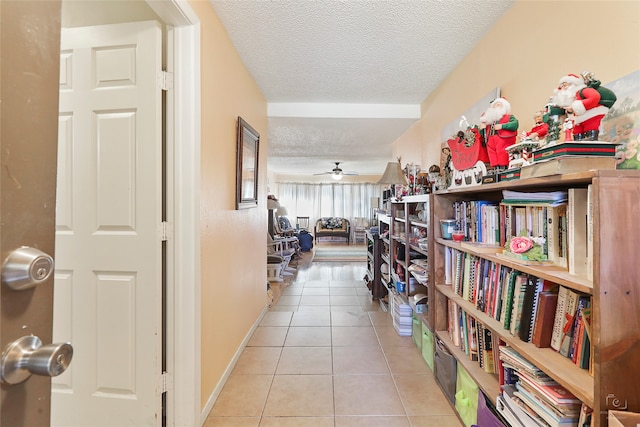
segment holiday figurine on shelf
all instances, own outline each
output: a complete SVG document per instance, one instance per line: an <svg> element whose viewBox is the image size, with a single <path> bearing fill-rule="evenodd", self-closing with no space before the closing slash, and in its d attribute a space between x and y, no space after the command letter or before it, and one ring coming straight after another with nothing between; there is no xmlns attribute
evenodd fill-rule
<svg viewBox="0 0 640 427"><path fill-rule="evenodd" d="M505 148L509 157L508 169L517 168L531 164L530 157L532 151L541 146L548 131L548 124L543 121L543 111L537 111L533 116L535 124L530 131L523 131L520 136L520 142Z"/></svg>
<svg viewBox="0 0 640 427"><path fill-rule="evenodd" d="M492 102L490 107L484 112L480 118L480 131L486 142L487 150L491 166L496 170L505 169L509 163L509 156L505 148L515 144L517 135L518 125L518 120L511 113L511 104L504 98L498 98Z"/></svg>
<svg viewBox="0 0 640 427"><path fill-rule="evenodd" d="M598 140L600 124L602 120L616 100L615 94L607 88L602 87L600 81L596 80L592 73L585 72L580 76L573 74L569 74L562 77L559 82L559 86L554 91L555 95L553 99L554 104L566 110L566 112L573 115L573 141L593 141Z"/></svg>
<svg viewBox="0 0 640 427"><path fill-rule="evenodd" d="M545 140L545 145L557 143L560 139L561 130L563 126L566 113L563 108L553 105L553 98L550 98L550 102L545 106L543 119L548 125L548 131Z"/></svg>
<svg viewBox="0 0 640 427"><path fill-rule="evenodd" d="M572 118L568 117L564 120L563 126L564 134L564 141L571 141L573 138L574 121Z"/></svg>
<svg viewBox="0 0 640 427"><path fill-rule="evenodd" d="M538 141L542 139L547 135L549 128L548 123L544 122L543 117L543 113L544 112L540 111L535 112L533 117L535 123L531 130L527 132L523 131L521 135L521 140L527 140Z"/></svg>
<svg viewBox="0 0 640 427"><path fill-rule="evenodd" d="M481 185L483 177L487 175L486 164L489 160L487 149L482 140L479 130L477 126L469 126L464 115L460 126L466 125L466 129L459 132L447 141L448 152L451 156L451 162L446 162L450 164L451 172L451 187L459 187L473 185ZM444 148L442 153L445 154Z"/></svg>

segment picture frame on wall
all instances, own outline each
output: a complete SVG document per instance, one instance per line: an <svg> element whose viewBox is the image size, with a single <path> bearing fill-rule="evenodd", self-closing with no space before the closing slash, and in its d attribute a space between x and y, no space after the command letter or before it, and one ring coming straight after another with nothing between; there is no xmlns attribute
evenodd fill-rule
<svg viewBox="0 0 640 427"><path fill-rule="evenodd" d="M242 209L258 207L258 172L260 134L239 116L237 124L237 153L236 174L237 178L236 187L236 209Z"/></svg>
<svg viewBox="0 0 640 427"><path fill-rule="evenodd" d="M616 144L616 153L617 169L640 169L640 69L632 73L604 85L616 94L617 100L602 121L601 132L599 140L611 142Z"/></svg>

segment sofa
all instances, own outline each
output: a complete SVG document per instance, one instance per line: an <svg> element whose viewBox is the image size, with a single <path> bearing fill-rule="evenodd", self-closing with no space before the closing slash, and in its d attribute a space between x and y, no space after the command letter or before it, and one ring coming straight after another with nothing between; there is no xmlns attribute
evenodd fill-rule
<svg viewBox="0 0 640 427"><path fill-rule="evenodd" d="M314 233L316 244L319 237L338 237L345 238L348 245L350 242L350 221L341 217L324 217L317 220L314 229Z"/></svg>

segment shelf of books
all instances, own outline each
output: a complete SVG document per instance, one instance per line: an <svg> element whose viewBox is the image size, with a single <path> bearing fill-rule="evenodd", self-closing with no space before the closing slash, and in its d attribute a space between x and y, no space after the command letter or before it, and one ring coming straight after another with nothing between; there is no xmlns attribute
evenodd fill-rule
<svg viewBox="0 0 640 427"><path fill-rule="evenodd" d="M591 412L591 426L607 426L607 411L621 409L639 412L640 405L640 333L638 319L640 271L637 267L637 244L640 240L638 217L640 210L640 171L594 170L586 172L522 179L438 192L433 197L431 223L452 225L465 236L461 242L446 239L445 228L436 227L432 236L433 247L427 251L432 270L434 324L436 334L459 365L465 369L507 422L513 425L576 425ZM409 248L418 253L420 249L409 242ZM405 224L410 231L411 221L405 216Z"/></svg>

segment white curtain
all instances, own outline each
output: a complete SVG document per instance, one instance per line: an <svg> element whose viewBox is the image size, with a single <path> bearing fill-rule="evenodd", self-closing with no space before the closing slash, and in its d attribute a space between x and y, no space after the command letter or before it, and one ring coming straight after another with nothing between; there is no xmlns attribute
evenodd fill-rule
<svg viewBox="0 0 640 427"><path fill-rule="evenodd" d="M312 229L317 219L332 216L347 218L353 223L355 218L371 218L371 207L370 203L372 197L381 197L382 191L382 186L378 184L364 183L278 183L276 196L281 206L286 206L288 213L288 217L293 225L295 226L297 216L310 216L310 228Z"/></svg>

